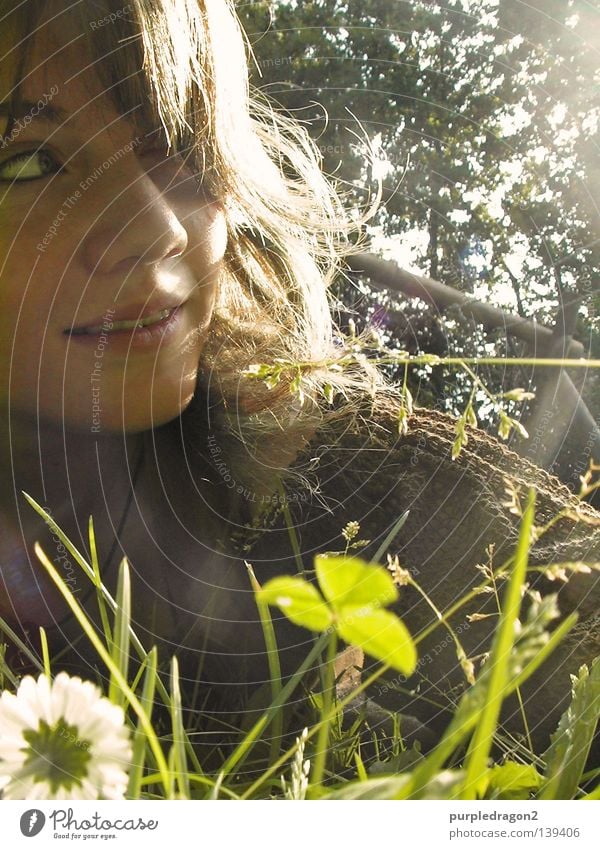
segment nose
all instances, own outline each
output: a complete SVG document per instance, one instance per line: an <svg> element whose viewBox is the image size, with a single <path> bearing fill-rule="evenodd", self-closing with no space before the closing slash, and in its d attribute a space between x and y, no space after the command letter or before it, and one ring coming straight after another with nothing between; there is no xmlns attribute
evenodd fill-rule
<svg viewBox="0 0 600 849"><path fill-rule="evenodd" d="M89 272L98 275L129 272L139 265L153 265L167 258L180 255L187 249L188 235L171 203L141 166L133 152L99 177L95 188L91 189L95 199L91 213L92 223L83 239L84 259Z"/></svg>

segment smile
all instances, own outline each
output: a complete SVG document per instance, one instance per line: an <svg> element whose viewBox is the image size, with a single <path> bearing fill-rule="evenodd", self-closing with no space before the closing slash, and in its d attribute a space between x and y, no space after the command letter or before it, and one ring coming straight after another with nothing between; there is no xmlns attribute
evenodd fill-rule
<svg viewBox="0 0 600 849"><path fill-rule="evenodd" d="M168 318L175 311L175 307L171 309L164 309L140 319L130 320L121 320L80 328L73 328L69 331L71 335L97 335L100 333L104 333L108 334L125 330L131 330L145 328L161 322Z"/></svg>

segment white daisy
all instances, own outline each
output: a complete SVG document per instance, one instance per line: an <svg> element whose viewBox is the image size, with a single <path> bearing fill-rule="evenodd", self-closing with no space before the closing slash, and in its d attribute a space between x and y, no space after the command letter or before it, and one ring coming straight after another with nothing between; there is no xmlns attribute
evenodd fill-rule
<svg viewBox="0 0 600 849"><path fill-rule="evenodd" d="M31 676L24 676L15 695L5 690L0 697L0 787L4 799L122 799L127 786L127 771L131 758L129 732L124 723L124 711L105 698L94 684L61 671L51 684L46 675L40 675L37 681Z"/></svg>

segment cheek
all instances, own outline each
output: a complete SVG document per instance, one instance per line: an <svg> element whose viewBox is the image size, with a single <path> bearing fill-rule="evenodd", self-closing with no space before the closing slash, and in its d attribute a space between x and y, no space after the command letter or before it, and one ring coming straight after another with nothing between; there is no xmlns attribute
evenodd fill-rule
<svg viewBox="0 0 600 849"><path fill-rule="evenodd" d="M48 319L51 297L46 296L39 288L40 279L35 270L35 258L39 259L35 251L12 247L6 242L6 231L2 231L0 239L0 354L5 372L9 360L17 357L22 358L24 350L29 361L39 357L44 326Z"/></svg>
<svg viewBox="0 0 600 849"><path fill-rule="evenodd" d="M4 233L0 237L0 301L0 346L4 350L15 342L19 349L40 350L51 342L61 309L60 291L62 274L67 263L64 257L45 255L39 252L26 240L20 237L7 256L4 251Z"/></svg>
<svg viewBox="0 0 600 849"><path fill-rule="evenodd" d="M221 207L214 204L214 214L208 230L207 236L209 244L210 260L213 263L217 263L222 260L226 251L228 239L227 225L225 215Z"/></svg>
<svg viewBox="0 0 600 849"><path fill-rule="evenodd" d="M227 246L228 238L226 218L222 206L216 202L206 203L202 209L194 211L185 218L185 225L189 236L193 259L197 267L202 265L202 269L197 270L208 274L215 267L219 265L224 256Z"/></svg>
<svg viewBox="0 0 600 849"><path fill-rule="evenodd" d="M208 326L216 298L217 290L223 267L223 259L227 248L228 236L226 219L221 207L216 204L211 204L186 220L186 228L189 236L188 253L189 266L195 280L195 286L193 299L196 323L199 328Z"/></svg>
<svg viewBox="0 0 600 849"><path fill-rule="evenodd" d="M7 222L2 215L0 221L0 308L3 320L8 309L12 312L19 309L26 298L33 269L37 258L39 260L32 238L28 238L28 223L24 222L20 231L15 227L14 222Z"/></svg>
<svg viewBox="0 0 600 849"><path fill-rule="evenodd" d="M48 319L60 285L61 277L71 258L68 222L64 224L62 233L46 245L42 245L41 241L48 232L47 216L21 204L11 204L9 221L5 214L0 215L0 310L4 313L8 310L16 317L20 312L21 320L37 318L38 323Z"/></svg>

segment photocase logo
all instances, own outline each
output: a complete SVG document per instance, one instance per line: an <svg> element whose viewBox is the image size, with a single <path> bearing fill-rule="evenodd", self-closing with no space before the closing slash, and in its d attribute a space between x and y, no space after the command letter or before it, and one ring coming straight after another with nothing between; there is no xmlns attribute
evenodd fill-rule
<svg viewBox="0 0 600 849"><path fill-rule="evenodd" d="M21 831L24 836L33 837L40 833L45 824L45 815L40 809L30 809L23 813L20 820L20 827Z"/></svg>

